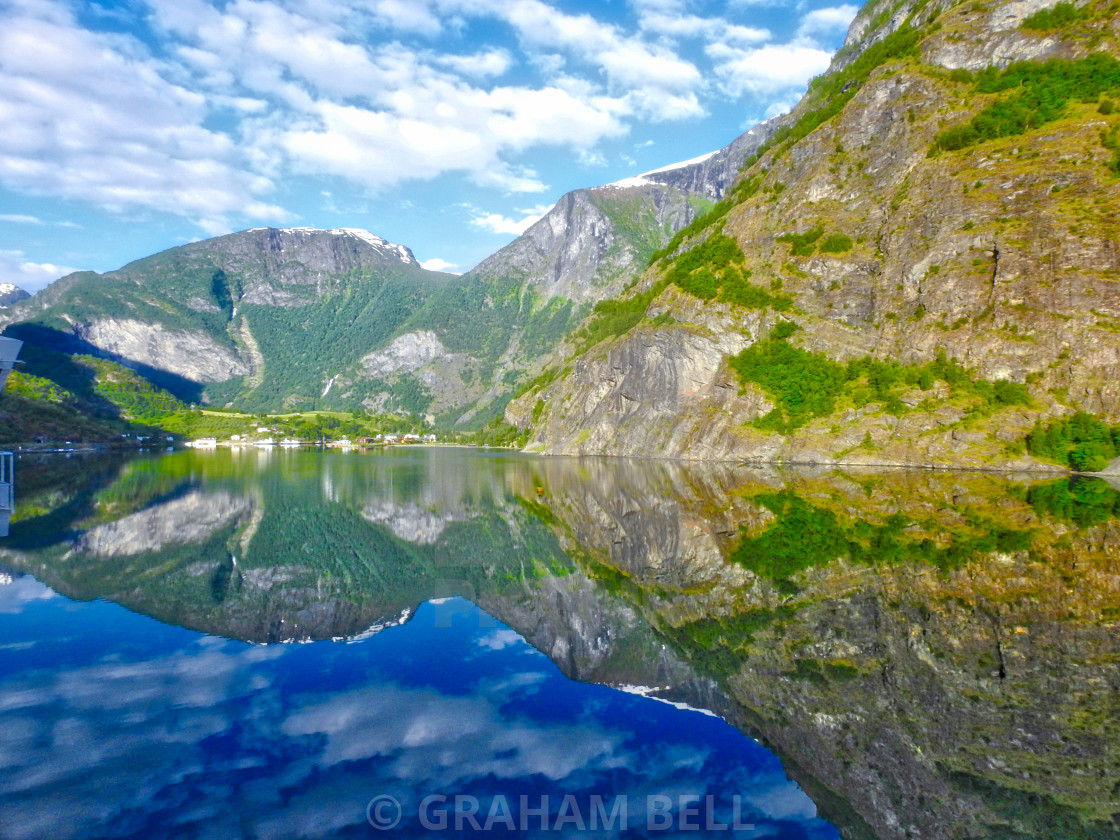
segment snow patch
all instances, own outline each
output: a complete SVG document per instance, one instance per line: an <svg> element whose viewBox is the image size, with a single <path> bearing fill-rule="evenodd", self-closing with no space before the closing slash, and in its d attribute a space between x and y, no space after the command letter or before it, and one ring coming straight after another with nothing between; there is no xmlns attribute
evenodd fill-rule
<svg viewBox="0 0 1120 840"><path fill-rule="evenodd" d="M596 189L614 188L618 189L636 187L658 183L648 178L648 176L672 171L703 163L719 152L716 150L685 161L675 163L642 173L642 174L607 184Z"/></svg>

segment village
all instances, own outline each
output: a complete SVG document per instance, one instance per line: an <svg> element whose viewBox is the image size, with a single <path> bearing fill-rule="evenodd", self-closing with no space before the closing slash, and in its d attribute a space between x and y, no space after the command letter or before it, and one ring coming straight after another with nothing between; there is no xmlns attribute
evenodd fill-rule
<svg viewBox="0 0 1120 840"><path fill-rule="evenodd" d="M214 449L220 446L234 448L252 447L263 448L271 448L278 447L288 449L303 447L312 447L350 450L354 449L403 445L434 444L439 442L436 434L396 433L384 433L352 439L345 437L334 439L305 440L292 437L285 437L278 441L271 434L274 430L267 427L258 427L255 434L233 434L227 439L220 440L215 437L201 437L188 441L186 445L195 449Z"/></svg>

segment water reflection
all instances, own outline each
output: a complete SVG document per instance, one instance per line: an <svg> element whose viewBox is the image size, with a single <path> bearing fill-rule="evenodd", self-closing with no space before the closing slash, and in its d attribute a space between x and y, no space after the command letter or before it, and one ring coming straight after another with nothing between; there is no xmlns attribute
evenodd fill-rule
<svg viewBox="0 0 1120 840"><path fill-rule="evenodd" d="M1114 836L1120 805L1120 640L1120 491L1096 479L1048 482L981 474L800 472L414 450L374 456L280 452L184 453L158 459L91 465L88 483L42 477L22 464L21 510L0 558L73 598L106 598L172 624L249 642L355 637L386 645L392 634L371 633L404 620L423 602L462 594L502 623L465 632L467 649L409 631L447 657L433 666L446 674L527 640L571 677L613 685L655 687L667 699L715 710L771 746L828 817L849 837ZM417 766L446 768L424 784L459 784L454 774L471 763L445 725L400 711L441 707L450 685L434 700L384 663L414 663L418 647L381 654L378 679L334 683L315 704L303 697L278 725L288 745L252 734L281 752L313 740L317 781L303 811L312 819L329 768L395 755L393 788L416 801L421 789L399 785ZM618 751L636 737L605 725L533 735L544 764L530 763L516 727L493 711L543 695L527 684L498 699L451 705L448 720L467 721L493 793L517 778L572 779L576 764L592 767L585 790L635 762ZM206 641L241 658L232 668L257 703L280 678L268 663L311 654ZM794 792L773 782L769 803L755 817L785 824L776 800L786 798L798 831L821 831ZM697 762L657 754L654 765L694 769L617 788L638 791L706 777ZM327 675L352 647L308 645ZM25 578L15 578L7 598L39 605ZM239 735L222 754L235 763L253 755ZM401 731L418 732L416 751L399 752ZM306 783L293 778L286 802L299 802ZM107 684L103 672L88 672L82 683ZM651 731L644 749L669 749ZM570 741L590 751L547 752ZM216 658L204 666L215 679L224 669ZM621 701L625 694L606 692L595 704ZM390 708L395 736L379 730ZM346 773L330 784L354 785Z"/></svg>

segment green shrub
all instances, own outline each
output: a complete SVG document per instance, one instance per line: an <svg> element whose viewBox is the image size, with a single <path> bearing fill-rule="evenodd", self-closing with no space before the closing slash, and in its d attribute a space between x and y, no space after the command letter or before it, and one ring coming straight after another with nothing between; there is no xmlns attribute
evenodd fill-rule
<svg viewBox="0 0 1120 840"><path fill-rule="evenodd" d="M622 335L642 321L652 300L666 288L669 280L662 280L646 291L627 298L601 300L593 306L592 314L588 321L574 336L577 352L582 352L607 338Z"/></svg>
<svg viewBox="0 0 1120 840"><path fill-rule="evenodd" d="M1105 53L1093 53L1079 60L1055 59L1045 62L1017 62L1004 69L988 68L978 75L974 88L975 93L986 94L1008 93L1007 97L997 100L972 118L968 124L952 127L938 135L931 150L953 151L993 139L1019 135L1063 117L1069 101L1096 102L1102 95L1120 91L1120 62Z"/></svg>
<svg viewBox="0 0 1120 840"><path fill-rule="evenodd" d="M1072 3L1063 1L1052 7L1039 10L1025 19L1022 24L1022 28L1030 30L1043 30L1054 29L1078 22L1086 18L1087 14Z"/></svg>
<svg viewBox="0 0 1120 840"><path fill-rule="evenodd" d="M791 254L798 256L811 256L814 252L816 247L815 243L820 239L825 231L818 225L800 234L790 233L783 234L776 237L776 241L791 245Z"/></svg>
<svg viewBox="0 0 1120 840"><path fill-rule="evenodd" d="M1110 461L1120 455L1120 426L1112 428L1086 412L1079 411L1072 418L1055 422L1046 427L1038 423L1026 437L1027 450L1036 457L1053 461L1081 472L1097 471L1104 468Z"/></svg>
<svg viewBox="0 0 1120 840"><path fill-rule="evenodd" d="M848 236L841 234L830 234L820 246L821 253L840 253L850 251L854 246L853 240Z"/></svg>
<svg viewBox="0 0 1120 840"><path fill-rule="evenodd" d="M778 431L792 431L815 417L831 414L835 407L835 400L845 383L845 367L821 355L809 352L788 344L784 339L771 338L756 343L731 359L731 365L743 382L752 382L763 388L776 402L780 415L764 420L766 427Z"/></svg>
<svg viewBox="0 0 1120 840"><path fill-rule="evenodd" d="M964 367L940 353L937 359L922 365L907 365L864 357L841 365L820 354L793 347L785 341L798 327L792 322L779 322L769 336L731 359L731 365L742 381L760 385L777 404L773 411L753 422L756 428L788 434L818 416L825 416L834 412L836 398L845 394L857 408L879 401L887 413L900 416L910 410L900 398L904 390L916 387L929 391L936 380L946 382L952 395L971 397L980 401L975 410L990 411L1013 405L1029 405L1030 397L1025 385L1007 382L991 382L972 376Z"/></svg>
<svg viewBox="0 0 1120 840"><path fill-rule="evenodd" d="M1083 528L1102 523L1114 517L1120 516L1120 494L1106 482L1096 478L1076 476L1066 480L1060 480L1032 487L1028 490L1027 499L1038 515L1070 521Z"/></svg>

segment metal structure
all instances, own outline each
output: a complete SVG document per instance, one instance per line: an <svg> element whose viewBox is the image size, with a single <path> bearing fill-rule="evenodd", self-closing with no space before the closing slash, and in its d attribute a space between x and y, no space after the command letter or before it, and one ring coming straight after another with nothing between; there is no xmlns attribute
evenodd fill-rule
<svg viewBox="0 0 1120 840"><path fill-rule="evenodd" d="M8 537L10 517L14 510L14 454L10 451L0 451L0 537ZM17 361L23 342L19 340L0 336L0 391L4 387L13 368Z"/></svg>
<svg viewBox="0 0 1120 840"><path fill-rule="evenodd" d="M0 336L0 390L2 390L7 381L10 373L17 361L23 342L19 340Z"/></svg>

